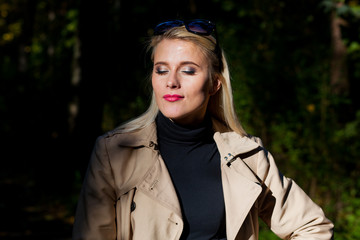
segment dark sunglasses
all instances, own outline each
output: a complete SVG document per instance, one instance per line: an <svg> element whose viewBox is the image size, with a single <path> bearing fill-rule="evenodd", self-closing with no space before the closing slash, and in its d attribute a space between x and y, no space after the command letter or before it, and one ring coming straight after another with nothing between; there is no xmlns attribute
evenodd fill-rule
<svg viewBox="0 0 360 240"><path fill-rule="evenodd" d="M215 30L215 24L208 20L198 19L194 20L190 20L188 21L176 20L168 21L158 24L154 29L154 35L159 35L164 34L164 33L172 28L176 27L185 26L185 27L189 32L200 35L206 35L208 36L212 34Z"/></svg>
<svg viewBox="0 0 360 240"><path fill-rule="evenodd" d="M209 36L214 33L216 41L216 44L214 52L215 52L218 58L219 62L219 69L221 73L223 70L223 66L221 48L220 50L219 41L217 35L216 28L214 23L208 20L200 19L196 19L194 20L186 20L188 21L176 20L168 21L158 24L154 29L154 35L161 35L165 33L167 31L175 27L185 26L186 30L190 32L199 35L205 36Z"/></svg>

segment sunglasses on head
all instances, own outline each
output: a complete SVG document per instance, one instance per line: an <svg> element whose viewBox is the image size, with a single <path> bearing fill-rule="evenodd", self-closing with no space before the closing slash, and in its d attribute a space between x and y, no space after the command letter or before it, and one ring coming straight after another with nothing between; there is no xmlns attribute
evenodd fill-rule
<svg viewBox="0 0 360 240"><path fill-rule="evenodd" d="M200 35L204 35L208 36L212 34L215 30L215 24L208 20L198 19L194 20L190 20L188 21L176 20L168 21L158 24L154 29L154 35L159 35L163 34L167 31L175 27L185 26L185 27L189 32Z"/></svg>
<svg viewBox="0 0 360 240"><path fill-rule="evenodd" d="M186 20L188 21L176 20L168 21L158 24L154 29L154 35L161 35L163 34L169 30L175 27L180 27L184 25L188 32L190 32L199 35L205 36L209 36L213 33L214 33L216 41L216 45L214 51L216 54L219 60L219 69L221 73L223 69L222 55L217 35L216 28L214 23L208 20L200 19L196 19L194 20Z"/></svg>

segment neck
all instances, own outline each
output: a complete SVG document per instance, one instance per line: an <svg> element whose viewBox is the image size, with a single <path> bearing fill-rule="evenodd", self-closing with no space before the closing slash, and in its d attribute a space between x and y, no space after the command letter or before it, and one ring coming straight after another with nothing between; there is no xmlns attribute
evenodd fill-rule
<svg viewBox="0 0 360 240"><path fill-rule="evenodd" d="M212 123L210 117L205 117L203 121L195 126L190 126L188 125L184 126L177 123L166 117L160 112L159 113L156 119L157 127L158 137L166 140L172 142L186 142L193 143L197 142L198 143L204 141L210 141L213 137Z"/></svg>

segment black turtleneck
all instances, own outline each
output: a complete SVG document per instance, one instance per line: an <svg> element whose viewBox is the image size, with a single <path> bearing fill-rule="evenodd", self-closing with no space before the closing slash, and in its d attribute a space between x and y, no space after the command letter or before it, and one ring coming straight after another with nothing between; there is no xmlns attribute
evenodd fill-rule
<svg viewBox="0 0 360 240"><path fill-rule="evenodd" d="M202 125L195 128L188 128L176 124L166 117L160 112L156 119L159 149L167 167L178 195L182 210L184 222L184 230L181 239L194 239L198 240L221 239L226 239L225 228L225 211L222 184L221 180L220 157L216 144L213 139L213 133L211 119L207 116Z"/></svg>

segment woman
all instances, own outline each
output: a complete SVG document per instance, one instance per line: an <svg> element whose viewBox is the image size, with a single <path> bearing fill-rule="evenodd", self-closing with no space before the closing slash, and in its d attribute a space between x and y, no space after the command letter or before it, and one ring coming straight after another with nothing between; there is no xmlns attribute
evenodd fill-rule
<svg viewBox="0 0 360 240"><path fill-rule="evenodd" d="M143 115L98 138L85 179L79 200L73 232L73 239L229 239L258 239L258 216L282 239L331 239L333 225L324 215L323 211L291 180L280 174L270 153L263 148L261 140L246 134L236 117L232 100L232 93L227 63L216 40L215 25L209 21L203 20L172 21L159 24L155 29L149 47L152 52L153 67L152 76L153 95L150 107Z"/></svg>

